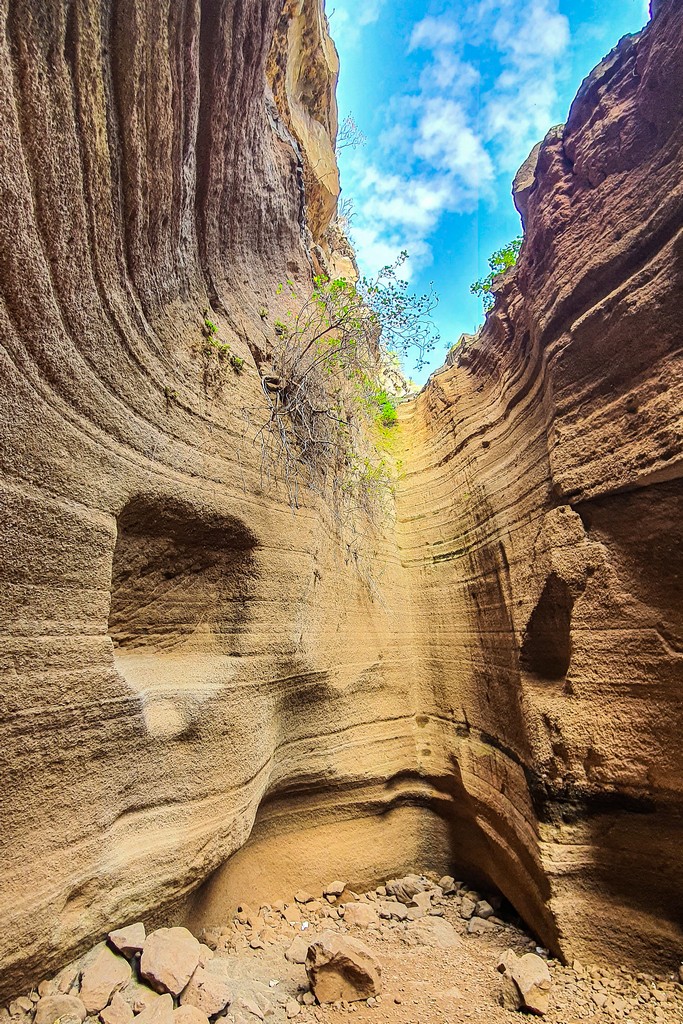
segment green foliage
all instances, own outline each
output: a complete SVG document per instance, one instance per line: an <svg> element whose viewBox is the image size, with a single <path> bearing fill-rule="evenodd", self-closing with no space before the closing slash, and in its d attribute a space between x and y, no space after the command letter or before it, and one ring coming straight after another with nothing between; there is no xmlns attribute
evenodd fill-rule
<svg viewBox="0 0 683 1024"><path fill-rule="evenodd" d="M204 326L203 330L206 337L212 338L216 335L218 330L217 326L214 321L211 320L208 315L208 311L206 311L204 317Z"/></svg>
<svg viewBox="0 0 683 1024"><path fill-rule="evenodd" d="M516 264L523 240L523 236L519 236L500 249L496 251L489 257L488 262L490 273L485 277L474 282L470 287L470 292L481 297L485 313L493 308L495 298L493 292L493 285L496 278Z"/></svg>
<svg viewBox="0 0 683 1024"><path fill-rule="evenodd" d="M439 339L429 316L437 301L433 292L414 296L396 273L408 258L404 252L395 264L384 268L374 279L364 278L357 283L317 275L308 298L298 299L292 281L278 287L278 293L291 299L293 306L273 324L272 372L263 372L262 387L269 405L269 418L254 433L261 446L262 478L284 480L293 508L299 505L301 484L326 496L356 563L359 547L359 512L367 524L383 513L391 487L391 470L378 448L388 451L398 419L395 392L405 390L398 357L414 355L419 368Z"/></svg>

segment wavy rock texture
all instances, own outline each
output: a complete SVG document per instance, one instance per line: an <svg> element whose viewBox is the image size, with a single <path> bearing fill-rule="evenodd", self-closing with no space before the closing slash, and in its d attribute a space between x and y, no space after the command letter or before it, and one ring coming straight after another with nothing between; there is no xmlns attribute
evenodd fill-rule
<svg viewBox="0 0 683 1024"><path fill-rule="evenodd" d="M457 804L475 816L482 834L471 852L535 925L567 954L604 954L634 961L680 954L683 893L680 868L683 781L680 748L683 669L683 458L683 378L680 325L683 314L683 19L679 4L663 2L649 29L623 41L584 82L563 129L554 129L516 180L527 235L519 262L500 282L496 306L478 337L465 343L404 414L406 480L399 496L399 533L403 562L413 576L414 649L424 683L422 702L434 774L457 775L464 794Z"/></svg>
<svg viewBox="0 0 683 1024"><path fill-rule="evenodd" d="M681 12L664 0L650 30L620 46L583 86L565 129L546 139L523 195L528 243L481 336L406 409L400 433L405 451L396 522L373 542L382 601L372 599L341 551L331 510L313 500L293 517L285 494L263 481L252 429L267 417L255 363L267 356L278 283L288 277L305 293L312 269L335 260L326 225L339 188L333 163L335 59L318 2L212 0L0 0L1 478L3 733L0 925L1 995L12 995L112 928L132 920L224 920L234 899L343 875L360 883L421 866L449 866L495 881L551 946L618 958L680 956L680 593L680 459L681 175ZM240 376L205 351L202 325L205 308L246 368Z"/></svg>

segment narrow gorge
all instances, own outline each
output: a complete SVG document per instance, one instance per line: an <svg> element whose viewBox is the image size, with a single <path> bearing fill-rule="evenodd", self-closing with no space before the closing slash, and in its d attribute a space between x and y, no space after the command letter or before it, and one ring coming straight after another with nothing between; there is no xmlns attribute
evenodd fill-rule
<svg viewBox="0 0 683 1024"><path fill-rule="evenodd" d="M499 890L554 956L643 969L675 970L683 957L683 530L683 9L677 0L653 0L651 21L640 35L625 37L583 83L566 121L537 146L513 183L525 238L517 266L496 280L496 305L477 335L464 338L416 397L400 404L393 438L397 475L391 514L365 541L373 580L359 572L326 494L309 491L294 512L286 488L266 478L252 428L269 418L262 376L273 349L275 319L288 311L282 281L307 295L314 275L354 276L354 253L335 219L340 186L335 154L338 59L319 0L0 0L1 493L2 732L0 998L7 1002L125 924L185 925L195 933L228 919L240 902L266 903L343 878L357 891L412 871L435 871ZM214 324L229 360L205 345L206 322Z"/></svg>

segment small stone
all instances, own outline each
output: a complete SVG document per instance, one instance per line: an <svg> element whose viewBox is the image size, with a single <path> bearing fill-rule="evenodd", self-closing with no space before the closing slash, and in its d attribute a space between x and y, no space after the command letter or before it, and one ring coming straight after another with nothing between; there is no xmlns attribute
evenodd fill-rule
<svg viewBox="0 0 683 1024"><path fill-rule="evenodd" d="M360 903L346 903L344 906L344 920L347 925L351 927L367 928L378 923L378 916L376 910L368 904Z"/></svg>
<svg viewBox="0 0 683 1024"><path fill-rule="evenodd" d="M463 897L460 907L460 916L465 920L471 919L475 912L476 906L475 902L467 897Z"/></svg>
<svg viewBox="0 0 683 1024"><path fill-rule="evenodd" d="M417 907L422 909L426 914L431 907L431 892L426 891L416 893L411 902L411 906Z"/></svg>
<svg viewBox="0 0 683 1024"><path fill-rule="evenodd" d="M482 919L477 917L473 917L468 921L467 928L467 932L470 934L481 935L493 931L495 926L488 920Z"/></svg>
<svg viewBox="0 0 683 1024"><path fill-rule="evenodd" d="M33 1010L33 1004L30 998L22 996L16 999L16 1004L23 1012L28 1013Z"/></svg>
<svg viewBox="0 0 683 1024"><path fill-rule="evenodd" d="M97 1013L108 1005L114 993L123 988L131 979L131 967L127 960L115 953L107 947L103 947L93 961L84 969L81 980L80 997L85 1006L88 1013Z"/></svg>
<svg viewBox="0 0 683 1024"><path fill-rule="evenodd" d="M147 936L140 963L140 976L149 983L151 987L160 992L168 992L178 996L185 987L199 964L200 946L198 941L185 927L161 928Z"/></svg>
<svg viewBox="0 0 683 1024"><path fill-rule="evenodd" d="M310 947L306 961L306 970L312 990L319 1003L332 1003L342 1000L349 1002L364 1000L379 993L381 984L381 973L379 964L366 946L357 940L328 931L323 933Z"/></svg>
<svg viewBox="0 0 683 1024"><path fill-rule="evenodd" d="M475 915L482 919L490 919L494 914L494 909L488 901L484 900L480 900L475 907Z"/></svg>
<svg viewBox="0 0 683 1024"><path fill-rule="evenodd" d="M37 1004L34 1024L52 1024L62 1017L76 1018L83 1022L88 1012L82 1000L76 996L59 994L60 995L50 995L42 997Z"/></svg>
<svg viewBox="0 0 683 1024"><path fill-rule="evenodd" d="M99 1015L102 1024L129 1024L133 1019L133 1012L129 1004L125 1001L120 992L116 992L113 997L110 1004L101 1011Z"/></svg>
<svg viewBox="0 0 683 1024"><path fill-rule="evenodd" d="M141 952L143 948L146 936L144 924L140 921L120 929L113 931L108 934L108 940L111 946L118 952L130 959L137 953Z"/></svg>
<svg viewBox="0 0 683 1024"><path fill-rule="evenodd" d="M301 1013L301 1005L294 999L289 999L285 1006L285 1011L287 1019L292 1019L297 1016Z"/></svg>
<svg viewBox="0 0 683 1024"><path fill-rule="evenodd" d="M366 1001L366 1005L371 1008L375 1007L379 1004L376 998L371 996Z"/></svg>
<svg viewBox="0 0 683 1024"><path fill-rule="evenodd" d="M393 901L382 901L378 904L380 917L402 921L408 919L408 909L404 904Z"/></svg>
<svg viewBox="0 0 683 1024"><path fill-rule="evenodd" d="M315 896L303 890L299 890L294 896L295 901L300 904L307 904L312 902L315 900Z"/></svg>
<svg viewBox="0 0 683 1024"><path fill-rule="evenodd" d="M315 1005L316 1000L314 994L310 991L305 991L302 996L302 1003L307 1006Z"/></svg>
<svg viewBox="0 0 683 1024"><path fill-rule="evenodd" d="M406 908L406 920L413 921L417 921L425 917L425 911L420 907L415 906L411 906Z"/></svg>
<svg viewBox="0 0 683 1024"><path fill-rule="evenodd" d="M439 886L442 890L444 895L450 895L457 891L455 880L452 876L443 876L439 881Z"/></svg>
<svg viewBox="0 0 683 1024"><path fill-rule="evenodd" d="M297 935L285 953L285 958L292 963L301 964L305 963L308 950L310 943L309 939L303 935Z"/></svg>
<svg viewBox="0 0 683 1024"><path fill-rule="evenodd" d="M289 924L297 924L301 921L302 917L301 909L296 906L287 905L283 910L282 915Z"/></svg>
<svg viewBox="0 0 683 1024"><path fill-rule="evenodd" d="M47 980L39 982L38 986L38 993L39 997L54 995L56 995L58 991L55 980Z"/></svg>
<svg viewBox="0 0 683 1024"><path fill-rule="evenodd" d="M347 882L337 880L327 884L323 890L323 894L327 897L337 898L344 892Z"/></svg>
<svg viewBox="0 0 683 1024"><path fill-rule="evenodd" d="M125 988L120 991L120 994L123 999L132 1009L135 1014L139 1014L150 1006L161 997L146 985L142 984L133 979Z"/></svg>

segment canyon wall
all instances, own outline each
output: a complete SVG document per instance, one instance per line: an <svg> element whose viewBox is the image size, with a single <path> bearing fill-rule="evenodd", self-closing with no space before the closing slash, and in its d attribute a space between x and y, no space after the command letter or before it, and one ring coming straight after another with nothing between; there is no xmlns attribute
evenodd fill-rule
<svg viewBox="0 0 683 1024"><path fill-rule="evenodd" d="M414 762L408 681L392 651L400 631L401 583L397 580L384 604L374 601L339 542L331 511L311 496L294 515L285 489L262 477L257 430L269 416L256 364L267 358L276 316L285 314L277 285L289 278L305 296L335 194L334 180L323 193L308 170L314 143L331 154L336 120L319 96L330 102L336 80L332 49L317 1L291 11L306 54L283 85L269 86L268 63L281 38L282 0L63 0L3 0L0 10L1 345L2 659L0 995L7 996L59 966L117 922L181 915L183 898L246 841L260 802L303 792L333 808L339 791L358 817L364 801L375 807L397 800L402 785L384 786ZM206 315L217 325L217 339L245 362L241 372L204 336ZM376 540L389 579L398 565L392 540ZM319 220L308 222L308 199Z"/></svg>
<svg viewBox="0 0 683 1024"><path fill-rule="evenodd" d="M404 449L395 513L367 542L373 581L367 587L340 539L332 510L312 495L293 513L286 490L264 477L255 433L269 416L257 368L268 359L275 316L286 311L276 286L287 278L305 295L314 270L354 266L329 223L339 187L334 159L336 58L318 0L72 0L0 0L1 493L2 657L0 996L12 995L112 928L137 917L205 923L225 917L242 893L273 896L341 873L359 885L411 867L454 867L500 886L545 942L568 953L590 944L596 957L681 955L680 809L680 469L681 167L682 13L666 0L642 38L626 41L585 83L564 129L549 136L518 185L528 235L518 269L506 277L484 331L402 411L396 444ZM206 315L244 366L240 373L206 339Z"/></svg>
<svg viewBox="0 0 683 1024"><path fill-rule="evenodd" d="M681 687L683 680L683 189L683 20L680 4L664 2L643 34L625 38L581 86L565 126L552 131L517 177L516 198L526 229L519 265L497 281L496 307L477 336L455 347L446 366L403 413L405 479L399 493L399 533L403 563L413 576L414 628L412 646L422 668L427 771L459 779L461 815L477 819L482 835L470 851L473 830L462 829L466 855L486 868L542 933L546 916L565 955L595 956L597 950L625 961L680 957L683 946Z"/></svg>

